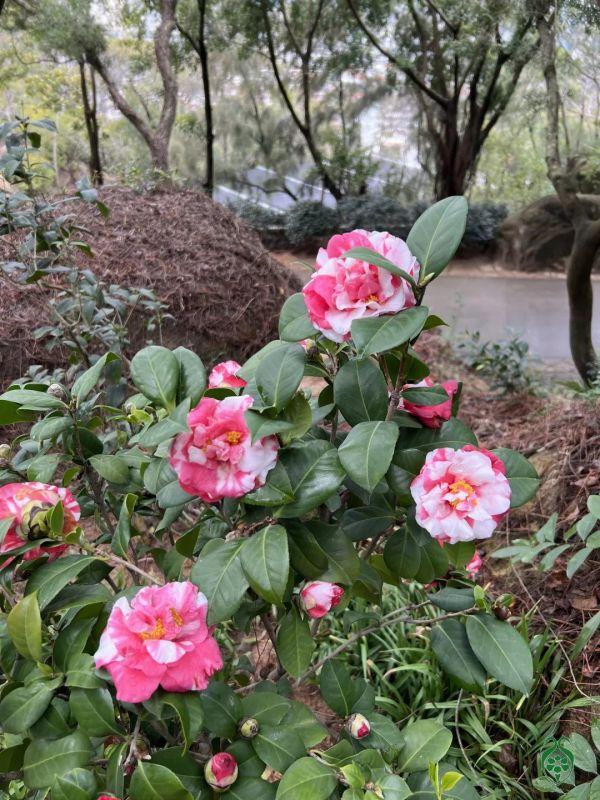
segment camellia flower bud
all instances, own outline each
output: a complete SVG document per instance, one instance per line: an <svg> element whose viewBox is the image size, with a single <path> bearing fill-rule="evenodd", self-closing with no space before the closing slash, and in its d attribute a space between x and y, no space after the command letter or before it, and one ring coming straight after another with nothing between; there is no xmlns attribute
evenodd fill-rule
<svg viewBox="0 0 600 800"><path fill-rule="evenodd" d="M39 501L35 500L26 505L22 512L22 516L20 525L20 529L26 539L32 541L38 539L50 537L50 527L48 514L54 506L42 504Z"/></svg>
<svg viewBox="0 0 600 800"><path fill-rule="evenodd" d="M236 780L238 776L238 767L235 758L230 754L226 752L221 752L214 755L206 764L204 769L204 773L206 781L210 787L218 791L224 790L231 786Z"/></svg>
<svg viewBox="0 0 600 800"><path fill-rule="evenodd" d="M11 448L8 444L4 443L0 445L0 462L5 462L9 460L11 453Z"/></svg>
<svg viewBox="0 0 600 800"><path fill-rule="evenodd" d="M305 612L312 618L320 618L324 616L334 607L338 605L345 591L339 586L332 583L321 581L312 581L303 588L300 593L300 599L301 605Z"/></svg>
<svg viewBox="0 0 600 800"><path fill-rule="evenodd" d="M369 721L362 714L356 713L347 718L345 727L350 736L358 740L365 738L370 734L371 728Z"/></svg>
<svg viewBox="0 0 600 800"><path fill-rule="evenodd" d="M57 383L52 383L47 390L47 394L57 399L63 400L66 398L66 394L65 390L61 385Z"/></svg>
<svg viewBox="0 0 600 800"><path fill-rule="evenodd" d="M252 718L246 718L241 724L239 730L242 737L249 739L254 738L258 733L260 729L259 723L256 719Z"/></svg>
<svg viewBox="0 0 600 800"><path fill-rule="evenodd" d="M98 797L97 800L118 800L120 799L112 795L107 795L103 794Z"/></svg>

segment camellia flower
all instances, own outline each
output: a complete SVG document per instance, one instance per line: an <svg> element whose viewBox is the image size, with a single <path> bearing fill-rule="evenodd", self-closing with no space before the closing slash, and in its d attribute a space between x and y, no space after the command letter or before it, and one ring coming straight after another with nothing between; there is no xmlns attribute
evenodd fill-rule
<svg viewBox="0 0 600 800"><path fill-rule="evenodd" d="M7 553L16 550L31 541L46 538L52 538L47 517L49 511L61 502L64 510L63 535L70 533L76 527L81 515L80 507L68 489L38 482L26 482L6 484L0 488L0 520L13 518L12 523L0 546L0 553ZM45 544L24 553L23 560L31 560L37 558L43 554L54 560L66 550L69 545L63 543L55 545Z"/></svg>
<svg viewBox="0 0 600 800"><path fill-rule="evenodd" d="M417 304L412 290L406 281L384 269L355 258L348 258L343 254L355 247L366 247L383 256L417 280L419 272L419 265L404 241L386 232L369 232L362 230L356 230L351 232L333 236L326 247L319 250L316 262L316 272L303 290L304 299L312 324L322 332L325 337L337 342L342 342L350 338L351 325L354 320L399 312Z"/></svg>
<svg viewBox="0 0 600 800"><path fill-rule="evenodd" d="M188 414L187 421L191 431L177 436L171 448L170 463L177 474L182 488L190 494L198 496L206 502L215 502L225 497L239 497L263 485L267 474L276 464L279 444L276 436L267 436L253 443L244 415L254 402L251 396L232 396L219 401L212 398L203 398L197 407Z"/></svg>
<svg viewBox="0 0 600 800"><path fill-rule="evenodd" d="M238 776L238 766L234 756L226 752L218 752L205 765L204 772L206 781L211 788L218 790L222 790L226 789L236 781Z"/></svg>
<svg viewBox="0 0 600 800"><path fill-rule="evenodd" d="M327 614L331 609L339 604L344 593L344 589L336 584L320 581L312 581L303 588L300 593L301 606L311 618L321 618Z"/></svg>
<svg viewBox="0 0 600 800"><path fill-rule="evenodd" d="M134 703L146 701L160 685L168 692L183 692L206 689L211 676L222 667L223 663L218 646L206 624L207 599L193 583L186 581L168 583L162 587L155 586L142 588L130 602L124 597L119 598L113 607L95 656L95 663L98 668L104 667L110 674L117 689L117 701Z"/></svg>
<svg viewBox="0 0 600 800"><path fill-rule="evenodd" d="M107 795L103 794L98 797L97 800L120 800L114 796L110 795Z"/></svg>
<svg viewBox="0 0 600 800"><path fill-rule="evenodd" d="M362 714L356 713L347 718L345 727L351 737L359 740L365 738L370 734L371 728L369 721Z"/></svg>
<svg viewBox="0 0 600 800"><path fill-rule="evenodd" d="M472 580L474 580L476 575L480 572L483 565L483 560L478 550L476 550L472 558L465 568Z"/></svg>
<svg viewBox="0 0 600 800"><path fill-rule="evenodd" d="M458 382L454 380L450 380L441 384L448 394L448 399L436 405L430 406L420 405L401 398L399 406L409 413L414 416L425 426L431 428L439 428L446 421L450 419L452 412L452 405L453 399L458 389ZM431 378L427 377L419 383L405 385L402 391L419 387L430 387L436 385Z"/></svg>
<svg viewBox="0 0 600 800"><path fill-rule="evenodd" d="M490 538L502 516L509 510L511 493L503 461L487 450L468 445L460 449L440 448L428 453L423 467L411 485L411 493L416 504L416 521L434 537L443 542L455 542Z"/></svg>
<svg viewBox="0 0 600 800"><path fill-rule="evenodd" d="M238 371L241 369L241 365L237 362L233 360L229 360L215 365L209 375L209 381L208 385L209 389L220 388L240 388L246 386L247 381L237 376Z"/></svg>

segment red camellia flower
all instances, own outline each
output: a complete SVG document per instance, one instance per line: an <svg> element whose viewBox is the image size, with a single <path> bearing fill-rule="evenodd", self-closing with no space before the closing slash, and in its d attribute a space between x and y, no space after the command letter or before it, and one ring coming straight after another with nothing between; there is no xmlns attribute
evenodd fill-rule
<svg viewBox="0 0 600 800"><path fill-rule="evenodd" d="M225 497L237 498L263 485L268 472L276 465L279 443L275 436L264 437L253 443L245 418L245 412L254 404L251 396L230 396L220 401L206 396L188 415L187 421L191 432L178 435L171 448L170 463L178 476L181 487L190 494L195 495L207 502L216 502Z"/></svg>
<svg viewBox="0 0 600 800"><path fill-rule="evenodd" d="M212 628L206 627L207 599L190 581L168 583L160 587L155 586L142 588L130 602L124 597L119 598L113 607L95 656L95 666L107 668L117 689L117 700L130 703L145 702L160 686L168 692L185 692L205 689L213 673L221 669L223 664L218 645L212 636Z"/></svg>
<svg viewBox="0 0 600 800"><path fill-rule="evenodd" d="M465 568L471 579L474 580L477 574L480 572L483 565L483 560L480 553L476 550L472 558Z"/></svg>
<svg viewBox="0 0 600 800"><path fill-rule="evenodd" d="M230 753L224 752L220 752L216 754L206 763L204 772L206 781L212 789L222 790L227 788L235 782L238 776L238 766L236 760Z"/></svg>
<svg viewBox="0 0 600 800"><path fill-rule="evenodd" d="M505 466L501 459L487 450L467 445L457 450L447 447L434 450L427 454L424 466L412 482L410 490L416 505L416 522L439 541L452 543L490 538L500 520L510 507L511 489L505 474Z"/></svg>
<svg viewBox="0 0 600 800"><path fill-rule="evenodd" d="M76 527L81 515L80 507L68 489L38 482L26 482L6 484L0 488L0 520L12 519L11 525L0 546L0 554L14 551L26 544L37 539L51 538L47 515L60 501L64 509L63 535L69 533ZM51 560L57 559L69 546L65 544L50 545L44 544L23 553L23 560L32 560L44 554Z"/></svg>
<svg viewBox="0 0 600 800"><path fill-rule="evenodd" d="M326 615L331 609L339 604L344 593L343 588L335 584L321 581L314 581L309 583L301 590L300 595L301 606L311 618L320 618Z"/></svg>
<svg viewBox="0 0 600 800"><path fill-rule="evenodd" d="M325 248L320 248L316 262L316 271L302 291L311 323L329 339L340 343L350 338L351 325L354 320L396 313L415 305L416 301L412 288L405 280L384 269L355 258L345 256L346 252L356 247L364 247L374 251L402 269L416 280L419 274L419 265L404 241L386 232L369 232L358 229L351 232L333 236Z"/></svg>
<svg viewBox="0 0 600 800"><path fill-rule="evenodd" d="M420 405L407 400L401 399L399 406L409 413L414 416L425 426L431 428L439 428L446 421L450 419L452 412L452 405L453 399L458 389L458 382L454 380L450 380L441 384L448 394L448 399L439 404L431 406ZM409 389L420 387L430 387L436 384L431 378L427 377L424 380L416 384L408 384L403 387L403 391Z"/></svg>
<svg viewBox="0 0 600 800"><path fill-rule="evenodd" d="M233 360L229 360L216 365L209 374L209 389L220 388L240 388L246 386L247 382L243 379L237 376L237 374L241 368L240 364Z"/></svg>

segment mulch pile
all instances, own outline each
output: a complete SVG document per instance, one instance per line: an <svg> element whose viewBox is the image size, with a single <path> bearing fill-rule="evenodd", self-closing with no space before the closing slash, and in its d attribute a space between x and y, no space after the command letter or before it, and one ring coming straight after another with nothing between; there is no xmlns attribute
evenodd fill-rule
<svg viewBox="0 0 600 800"><path fill-rule="evenodd" d="M300 288L300 281L267 252L254 232L228 209L210 200L205 194L177 189L140 194L126 188L113 187L101 190L100 197L110 210L110 217L105 220L94 207L76 204L76 220L87 230L82 236L92 247L95 256L92 260L81 253L75 257L79 265L91 269L104 280L129 288L150 287L167 304L174 319L165 323L164 337L166 346L188 345L209 362L225 357L243 360L277 335L277 319L280 308L286 297ZM0 311L4 331L0 345L0 384L19 376L30 363L37 363L50 367L64 363L64 354L47 352L31 335L32 329L48 323L47 286L18 287L2 282L0 296Z"/></svg>

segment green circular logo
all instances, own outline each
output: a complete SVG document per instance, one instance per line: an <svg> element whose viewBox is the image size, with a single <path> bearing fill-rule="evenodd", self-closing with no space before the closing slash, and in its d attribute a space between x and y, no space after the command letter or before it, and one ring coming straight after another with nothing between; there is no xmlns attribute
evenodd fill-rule
<svg viewBox="0 0 600 800"><path fill-rule="evenodd" d="M558 742L554 739L550 739L545 743L544 748L541 752L541 765L544 771L558 783L560 783L572 776L574 768L574 756L571 750L567 739L561 738Z"/></svg>

